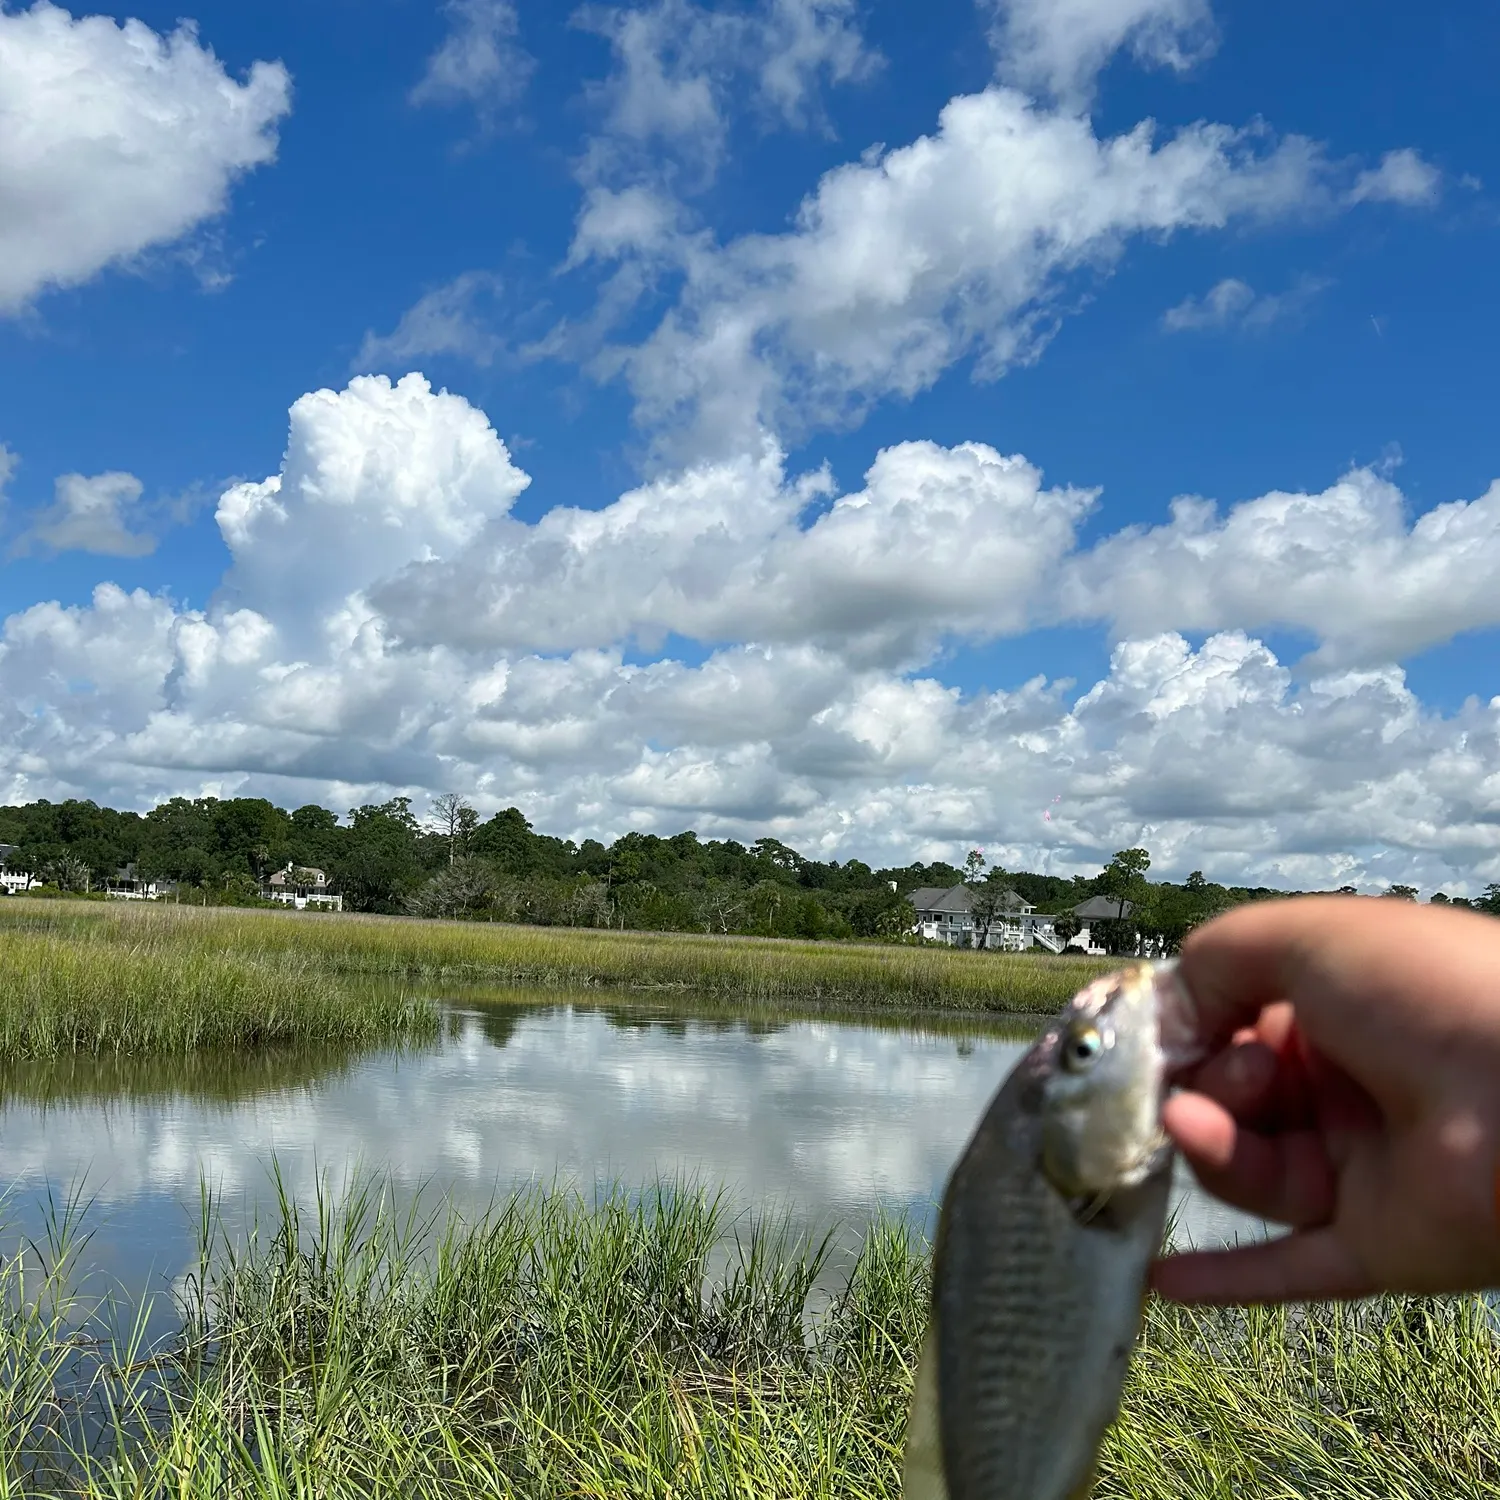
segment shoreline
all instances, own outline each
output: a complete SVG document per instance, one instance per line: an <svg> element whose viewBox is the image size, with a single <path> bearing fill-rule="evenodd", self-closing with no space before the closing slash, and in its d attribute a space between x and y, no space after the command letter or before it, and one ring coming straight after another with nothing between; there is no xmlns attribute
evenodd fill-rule
<svg viewBox="0 0 1500 1500"><path fill-rule="evenodd" d="M414 987L448 983L650 1000L703 1001L747 1011L785 1009L840 1015L1044 1016L1054 1013L1087 981L1119 961L928 947L430 921L412 918L287 913L137 904L70 903L29 898L0 907L0 1060L84 1051L116 1054L289 1042L378 1041L422 1034L436 1022L432 1001L398 993L381 995L362 981L385 980Z"/></svg>

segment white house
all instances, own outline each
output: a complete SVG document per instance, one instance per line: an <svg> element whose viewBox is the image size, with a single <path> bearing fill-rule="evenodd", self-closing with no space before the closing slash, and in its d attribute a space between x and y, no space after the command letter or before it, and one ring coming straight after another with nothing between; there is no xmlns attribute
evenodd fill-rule
<svg viewBox="0 0 1500 1500"><path fill-rule="evenodd" d="M6 895L10 895L29 890L37 881L30 872L13 867L11 861L19 853L15 846L0 844L0 892Z"/></svg>
<svg viewBox="0 0 1500 1500"><path fill-rule="evenodd" d="M136 900L155 900L167 895L173 887L168 882L145 878L140 873L136 864L132 862L118 869L113 876L106 878L104 888L106 894L115 899Z"/></svg>
<svg viewBox="0 0 1500 1500"><path fill-rule="evenodd" d="M977 941L978 926L972 912L973 890L961 884L950 888L919 888L907 897L917 912L917 922L913 931L925 938L960 947L974 947ZM1020 952L1036 945L1057 953L1063 946L1055 934L1052 917L1036 914L1034 903L1028 903L1013 891L1006 891L1003 905L990 926L985 939L985 948Z"/></svg>
<svg viewBox="0 0 1500 1500"><path fill-rule="evenodd" d="M338 911L342 911L342 896L334 891L329 877L321 869L297 866L289 862L285 868L272 874L262 887L262 895L268 899L294 906L298 911L309 907Z"/></svg>
<svg viewBox="0 0 1500 1500"><path fill-rule="evenodd" d="M1135 912L1135 905L1128 901L1121 902L1107 896L1095 896L1071 908L1071 915L1081 923L1079 933L1070 940L1070 945L1082 946L1089 954L1106 956L1109 950L1098 938L1096 930L1099 922L1131 918Z"/></svg>

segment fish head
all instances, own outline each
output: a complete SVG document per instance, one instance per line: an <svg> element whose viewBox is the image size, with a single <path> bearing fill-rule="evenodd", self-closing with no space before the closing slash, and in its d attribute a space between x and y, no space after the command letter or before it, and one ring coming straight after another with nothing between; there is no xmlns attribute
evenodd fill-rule
<svg viewBox="0 0 1500 1500"><path fill-rule="evenodd" d="M1079 993L1040 1041L1041 1166L1050 1184L1066 1199L1098 1200L1140 1183L1163 1165L1170 1152L1159 1118L1167 1081L1167 1063L1160 1041L1156 966L1142 963L1095 981Z"/></svg>

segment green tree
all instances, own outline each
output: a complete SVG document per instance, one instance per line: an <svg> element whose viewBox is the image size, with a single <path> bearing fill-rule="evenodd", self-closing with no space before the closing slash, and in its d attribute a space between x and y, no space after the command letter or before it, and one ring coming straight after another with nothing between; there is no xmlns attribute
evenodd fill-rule
<svg viewBox="0 0 1500 1500"><path fill-rule="evenodd" d="M1091 936L1112 956L1128 956L1134 954L1137 948L1138 928L1132 920L1124 918L1107 918L1091 923Z"/></svg>
<svg viewBox="0 0 1500 1500"><path fill-rule="evenodd" d="M751 930L768 936L776 933L782 906L786 898L786 891L783 883L773 880L762 880L749 891L749 906L751 922Z"/></svg>
<svg viewBox="0 0 1500 1500"><path fill-rule="evenodd" d="M480 825L469 838L469 852L490 859L502 873L518 877L532 874L542 863L539 838L533 832L531 824L517 808L511 806Z"/></svg>
<svg viewBox="0 0 1500 1500"><path fill-rule="evenodd" d="M856 893L846 906L845 915L855 935L867 938L897 938L909 935L917 924L916 910L907 899L888 885Z"/></svg>
<svg viewBox="0 0 1500 1500"><path fill-rule="evenodd" d="M1104 867L1098 882L1102 894L1118 903L1117 917L1124 921L1127 903L1140 904L1144 899L1147 887L1146 874L1151 865L1151 855L1144 848L1134 848L1116 852L1111 861Z"/></svg>
<svg viewBox="0 0 1500 1500"><path fill-rule="evenodd" d="M737 883L714 880L707 883L699 897L699 920L705 931L711 933L727 934L736 929L745 909L745 888Z"/></svg>
<svg viewBox="0 0 1500 1500"><path fill-rule="evenodd" d="M219 904L234 906L252 905L260 900L260 883L246 872L229 870L220 877L218 893Z"/></svg>
<svg viewBox="0 0 1500 1500"><path fill-rule="evenodd" d="M379 805L367 805L350 811L350 828L331 870L349 907L357 911L393 912L403 910L405 898L421 879L422 871L418 853L419 826L410 813L410 799L401 797Z"/></svg>
<svg viewBox="0 0 1500 1500"><path fill-rule="evenodd" d="M268 848L269 858L267 862L269 868L283 867L289 861L299 864L331 871L348 836L348 830L340 827L337 815L332 811L315 804L305 804L291 813L288 821L287 842L284 849Z"/></svg>
<svg viewBox="0 0 1500 1500"><path fill-rule="evenodd" d="M1065 949L1082 930L1082 922L1070 912L1055 916L1052 929Z"/></svg>
<svg viewBox="0 0 1500 1500"><path fill-rule="evenodd" d="M751 851L756 859L771 866L780 873L795 876L801 871L805 861L799 853L775 838L765 837L755 841Z"/></svg>
<svg viewBox="0 0 1500 1500"><path fill-rule="evenodd" d="M1386 897L1411 901L1417 901L1419 892L1416 887L1402 884L1393 884L1383 893Z"/></svg>

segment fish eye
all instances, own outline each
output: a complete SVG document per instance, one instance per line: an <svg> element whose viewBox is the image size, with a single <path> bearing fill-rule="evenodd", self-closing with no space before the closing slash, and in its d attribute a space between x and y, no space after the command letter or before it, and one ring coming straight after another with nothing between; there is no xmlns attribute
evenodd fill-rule
<svg viewBox="0 0 1500 1500"><path fill-rule="evenodd" d="M1064 1068L1072 1073L1086 1071L1095 1063L1104 1050L1104 1041L1101 1033L1095 1025L1083 1022L1070 1028L1063 1039L1062 1060Z"/></svg>

